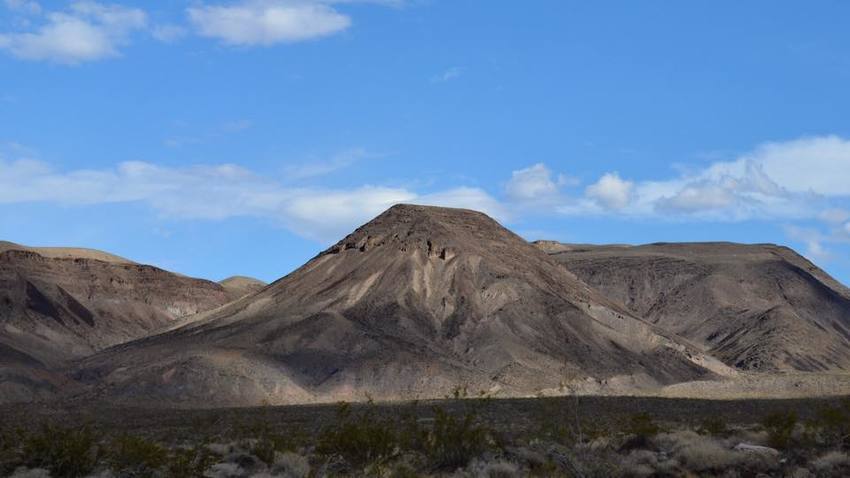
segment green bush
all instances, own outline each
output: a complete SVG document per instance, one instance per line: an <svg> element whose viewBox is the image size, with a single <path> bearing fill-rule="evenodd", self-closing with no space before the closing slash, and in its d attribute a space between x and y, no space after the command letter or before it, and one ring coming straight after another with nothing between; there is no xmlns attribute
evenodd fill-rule
<svg viewBox="0 0 850 478"><path fill-rule="evenodd" d="M100 450L94 433L89 427L83 427L78 429L66 428L45 425L41 430L26 437L23 442L22 452L26 466L33 468L43 468L48 469L53 477L64 478L71 478L85 476L94 471L99 459Z"/></svg>
<svg viewBox="0 0 850 478"><path fill-rule="evenodd" d="M768 441L769 445L775 448L783 449L787 447L790 441L792 433L797 422L797 416L795 412L777 412L767 415L762 422L762 424L768 434Z"/></svg>
<svg viewBox="0 0 850 478"><path fill-rule="evenodd" d="M661 430L650 414L646 413L638 413L631 416L629 422L627 432L636 437L651 438L658 434Z"/></svg>
<svg viewBox="0 0 850 478"><path fill-rule="evenodd" d="M467 413L461 418L451 414L440 408L435 408L434 424L424 444L424 449L429 460L436 468L450 469L465 466L474 458L479 456L493 446L492 431L476 423L475 414Z"/></svg>
<svg viewBox="0 0 850 478"><path fill-rule="evenodd" d="M168 457L168 453L164 448L157 444L135 436L123 435L112 441L109 453L109 461L115 471L123 471L132 470L135 476L151 476L166 464Z"/></svg>
<svg viewBox="0 0 850 478"><path fill-rule="evenodd" d="M19 463L20 459L18 452L18 446L22 440L23 432L19 430L2 430L0 433L0 476L11 475L12 472Z"/></svg>
<svg viewBox="0 0 850 478"><path fill-rule="evenodd" d="M398 438L394 424L386 421L377 419L369 409L360 414L352 414L350 405L342 404L337 414L337 423L327 428L319 435L316 449L319 454L330 456L339 455L352 465L361 466L372 463L385 462L397 453L398 443Z"/></svg>
<svg viewBox="0 0 850 478"><path fill-rule="evenodd" d="M728 434L728 427L725 421L719 417L711 417L703 420L699 428L699 433L712 436L724 436Z"/></svg>
<svg viewBox="0 0 850 478"><path fill-rule="evenodd" d="M844 448L850 445L850 410L848 410L848 405L845 401L844 407L833 407L827 406L818 410L817 416L814 425L820 432L821 437L826 445Z"/></svg>

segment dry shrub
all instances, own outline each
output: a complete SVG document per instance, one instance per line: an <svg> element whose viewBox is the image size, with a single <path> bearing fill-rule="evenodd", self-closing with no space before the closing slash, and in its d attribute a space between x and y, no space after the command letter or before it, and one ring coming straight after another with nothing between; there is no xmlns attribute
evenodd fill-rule
<svg viewBox="0 0 850 478"><path fill-rule="evenodd" d="M777 457L756 453L739 452L728 448L712 437L700 435L692 431L677 431L677 432L660 435L658 440L662 447L686 469L693 472L720 472L731 469L746 470L752 472L772 470L778 466Z"/></svg>
<svg viewBox="0 0 850 478"><path fill-rule="evenodd" d="M812 466L818 474L818 476L848 476L850 473L850 457L845 453L837 451L832 451L816 459L812 462Z"/></svg>
<svg viewBox="0 0 850 478"><path fill-rule="evenodd" d="M204 471L210 467L214 462L212 453L208 448L201 446L196 447L186 447L173 449L166 468L168 478L194 478L202 475Z"/></svg>
<svg viewBox="0 0 850 478"><path fill-rule="evenodd" d="M108 455L113 469L121 472L125 471L132 472L133 476L151 476L159 469L165 465L168 459L168 452L158 444L139 437L128 435L123 435L113 440Z"/></svg>
<svg viewBox="0 0 850 478"><path fill-rule="evenodd" d="M655 452L645 450L632 450L623 460L623 476L633 478L643 478L652 476L656 474L658 463L658 458Z"/></svg>
<svg viewBox="0 0 850 478"><path fill-rule="evenodd" d="M49 471L45 469L38 468L34 469L30 469L22 467L15 470L13 474L10 475L10 478L50 478L51 476Z"/></svg>
<svg viewBox="0 0 850 478"><path fill-rule="evenodd" d="M519 466L511 462L502 460L490 461L486 461L477 459L472 461L468 468L467 476L471 478L517 478L525 475L521 471Z"/></svg>
<svg viewBox="0 0 850 478"><path fill-rule="evenodd" d="M272 475L282 478L306 478L310 473L310 467L309 460L305 457L295 453L289 452L282 453L278 452L275 456L274 462L271 468Z"/></svg>
<svg viewBox="0 0 850 478"><path fill-rule="evenodd" d="M241 478L247 475L246 474L245 470L233 463L219 463L214 465L202 475L207 478Z"/></svg>

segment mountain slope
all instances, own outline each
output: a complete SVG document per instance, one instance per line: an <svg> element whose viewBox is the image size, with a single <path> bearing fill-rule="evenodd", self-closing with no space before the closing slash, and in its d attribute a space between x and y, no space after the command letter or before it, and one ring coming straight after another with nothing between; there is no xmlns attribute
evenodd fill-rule
<svg viewBox="0 0 850 478"><path fill-rule="evenodd" d="M788 248L771 245L747 245L724 243L653 244L642 246L575 246L543 242L536 244L590 285L612 299L624 304L634 313L673 333L681 335L704 346L711 354L740 369L760 371L786 370L809 371L850 370L850 291L823 271Z"/></svg>
<svg viewBox="0 0 850 478"><path fill-rule="evenodd" d="M211 312L179 330L116 347L83 361L77 377L98 386L98 394L120 401L149 400L186 405L238 405L373 398L441 397L459 386L476 393L528 394L572 380L593 382L602 387L623 383L650 386L712 376L729 370L680 340L663 334L589 288L540 251L483 214L466 210L400 205L390 209L292 273L258 293Z"/></svg>
<svg viewBox="0 0 850 478"><path fill-rule="evenodd" d="M240 276L233 276L218 282L228 293L232 300L236 300L251 294L258 292L267 285L265 282L250 277Z"/></svg>
<svg viewBox="0 0 850 478"><path fill-rule="evenodd" d="M32 248L5 242L0 244L0 402L25 397L28 389L35 397L54 392L63 380L53 372L71 360L90 355L107 347L145 336L173 322L178 318L217 307L229 302L230 297L223 287L212 282L184 277L150 266L142 265L102 252L82 249Z"/></svg>

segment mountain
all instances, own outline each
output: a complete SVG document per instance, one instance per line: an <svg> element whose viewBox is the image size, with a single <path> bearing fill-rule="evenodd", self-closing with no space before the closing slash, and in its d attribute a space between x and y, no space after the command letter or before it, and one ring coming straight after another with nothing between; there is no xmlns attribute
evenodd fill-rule
<svg viewBox="0 0 850 478"><path fill-rule="evenodd" d="M435 398L463 389L476 394L527 395L569 383L600 388L649 387L730 373L731 369L702 354L694 346L639 319L617 303L592 290L548 256L482 213L467 210L405 205L394 206L290 274L257 293L200 316L182 328L106 350L81 362L75 377L94 386L98 396L121 402L171 404L186 406L221 406L363 399Z"/></svg>
<svg viewBox="0 0 850 478"><path fill-rule="evenodd" d="M183 317L220 306L230 301L230 295L222 286L213 282L185 277L154 267L140 264L103 252L85 249L59 248L34 248L0 241L0 402L19 398L48 396L68 381L54 371L70 361L89 355L108 347L149 335Z"/></svg>
<svg viewBox="0 0 850 478"><path fill-rule="evenodd" d="M633 313L672 333L683 336L704 347L708 353L739 369L757 371L835 371L850 370L850 291L816 266L790 249L770 244L748 245L725 243L665 243L640 246L597 246L560 244L546 241L535 244L588 284L612 300L622 303Z"/></svg>
<svg viewBox="0 0 850 478"><path fill-rule="evenodd" d="M232 300L236 300L259 291L268 285L264 282L250 277L240 276L233 276L218 282L228 293Z"/></svg>

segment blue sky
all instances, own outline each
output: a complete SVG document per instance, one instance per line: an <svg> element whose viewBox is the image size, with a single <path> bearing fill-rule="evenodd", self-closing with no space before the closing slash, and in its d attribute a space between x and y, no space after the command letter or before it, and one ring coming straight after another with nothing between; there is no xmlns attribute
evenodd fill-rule
<svg viewBox="0 0 850 478"><path fill-rule="evenodd" d="M722 240L789 244L846 283L850 283L850 33L850 3L839 1L574 2L570 1L496 2L453 0L286 0L123 2L0 0L0 238L30 245L70 245L98 248L188 274L217 280L237 273L275 280L395 202L415 202L482 209L527 238L597 243Z"/></svg>

